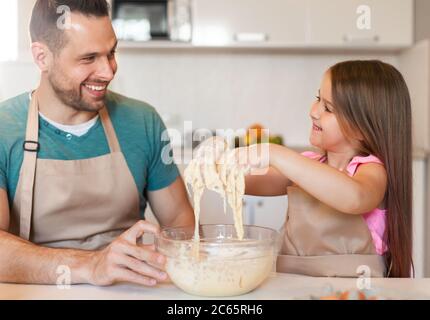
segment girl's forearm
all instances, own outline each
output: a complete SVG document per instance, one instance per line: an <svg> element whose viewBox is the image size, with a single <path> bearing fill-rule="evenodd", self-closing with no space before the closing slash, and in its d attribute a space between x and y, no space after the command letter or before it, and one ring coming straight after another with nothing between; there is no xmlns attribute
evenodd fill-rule
<svg viewBox="0 0 430 320"><path fill-rule="evenodd" d="M287 188L289 184L289 179L275 168L271 167L263 174L248 174L245 179L246 188L244 192L248 195L259 196L279 196L287 194Z"/></svg>
<svg viewBox="0 0 430 320"><path fill-rule="evenodd" d="M282 146L270 144L270 165L276 168L288 178L307 192L324 203L344 213L356 214L363 213L360 205L361 197L361 187L359 183L350 177L334 168L305 157L297 153L292 150Z"/></svg>

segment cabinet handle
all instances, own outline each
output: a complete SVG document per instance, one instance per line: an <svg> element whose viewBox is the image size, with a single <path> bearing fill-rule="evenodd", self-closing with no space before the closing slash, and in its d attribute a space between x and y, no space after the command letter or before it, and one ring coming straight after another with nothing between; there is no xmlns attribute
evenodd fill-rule
<svg viewBox="0 0 430 320"><path fill-rule="evenodd" d="M268 34L264 33L235 33L233 37L234 41L239 42L264 42L268 41L269 37Z"/></svg>
<svg viewBox="0 0 430 320"><path fill-rule="evenodd" d="M370 36L359 36L355 35L345 34L343 37L343 41L349 43L376 43L380 41L380 37L378 35Z"/></svg>

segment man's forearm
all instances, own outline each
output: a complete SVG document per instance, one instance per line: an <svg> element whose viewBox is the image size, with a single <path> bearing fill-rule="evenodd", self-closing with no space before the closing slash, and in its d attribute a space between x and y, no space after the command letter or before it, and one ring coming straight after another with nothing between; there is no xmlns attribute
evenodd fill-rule
<svg viewBox="0 0 430 320"><path fill-rule="evenodd" d="M71 284L78 283L90 283L91 275L91 264L93 252L70 249L55 249L38 246L24 240L4 231L0 231L0 282L14 283L49 284L56 284L58 278L64 270L58 267L63 266L70 269L70 277Z"/></svg>

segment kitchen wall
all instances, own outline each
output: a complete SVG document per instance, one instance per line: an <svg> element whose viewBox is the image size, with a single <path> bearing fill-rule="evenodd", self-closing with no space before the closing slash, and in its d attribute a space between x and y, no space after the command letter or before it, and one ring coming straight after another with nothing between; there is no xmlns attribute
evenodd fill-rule
<svg viewBox="0 0 430 320"><path fill-rule="evenodd" d="M0 101L1 101L19 94L25 91L28 91L36 86L39 80L39 74L37 69L33 62L29 61L18 61L16 62L0 62Z"/></svg>
<svg viewBox="0 0 430 320"><path fill-rule="evenodd" d="M245 128L257 122L269 128L274 133L281 133L289 145L306 145L308 141L309 122L308 111L319 87L322 75L329 66L341 60L377 58L397 65L397 57L392 55L350 55L328 54L299 54L259 51L255 52L201 51L194 49L141 49L137 50L121 50L119 54L119 71L113 86L115 90L130 96L147 101L155 106L162 115L178 114L184 120L193 120L193 127L218 128Z"/></svg>
<svg viewBox="0 0 430 320"><path fill-rule="evenodd" d="M211 129L232 128L245 128L257 122L269 128L274 133L283 135L286 143L290 145L308 145L309 122L308 111L319 87L323 73L331 65L339 61L350 59L363 59L378 58L397 66L399 60L395 54L374 54L292 53L284 52L211 50L191 49L147 49L129 49L119 50L118 58L119 68L116 78L112 84L112 89L129 96L146 101L155 106L170 124L169 119L174 118L181 123L185 120L193 121L193 128L203 127ZM24 62L0 63L0 98L5 99L36 86L38 79L38 72L32 62L24 59Z"/></svg>
<svg viewBox="0 0 430 320"><path fill-rule="evenodd" d="M415 37L417 41L425 39L430 39L430 21L429 17L430 9L430 1L426 0L415 0Z"/></svg>
<svg viewBox="0 0 430 320"><path fill-rule="evenodd" d="M225 128L245 128L257 122L269 128L273 134L283 134L286 144L299 146L308 145L309 118L308 112L318 88L324 71L331 65L339 61L350 59L380 59L398 66L399 55L395 53L376 54L329 52L298 52L286 51L209 49L173 48L161 49L148 48L132 49L120 49L118 54L119 70L116 78L112 85L112 89L129 96L147 101L156 107L166 120L168 126L181 126L184 120L192 120L194 128L203 127L212 129ZM19 62L7 63L0 63L0 99L5 99L36 86L38 79L38 72L31 60L28 48L29 38L26 29L34 0L18 0L20 21ZM417 0L417 38L424 36L422 31L429 23L423 13L427 9L428 1Z"/></svg>

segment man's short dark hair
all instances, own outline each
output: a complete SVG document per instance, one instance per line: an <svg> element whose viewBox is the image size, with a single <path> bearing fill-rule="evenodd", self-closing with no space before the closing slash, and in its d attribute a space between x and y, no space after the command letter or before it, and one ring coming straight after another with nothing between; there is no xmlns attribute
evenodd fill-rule
<svg viewBox="0 0 430 320"><path fill-rule="evenodd" d="M63 29L58 27L58 22L62 17L65 7L70 12L82 14L89 17L102 17L109 16L109 5L106 0L37 0L37 1L33 9L30 24L30 34L32 42L44 42L54 53L58 53L67 43L67 39Z"/></svg>

